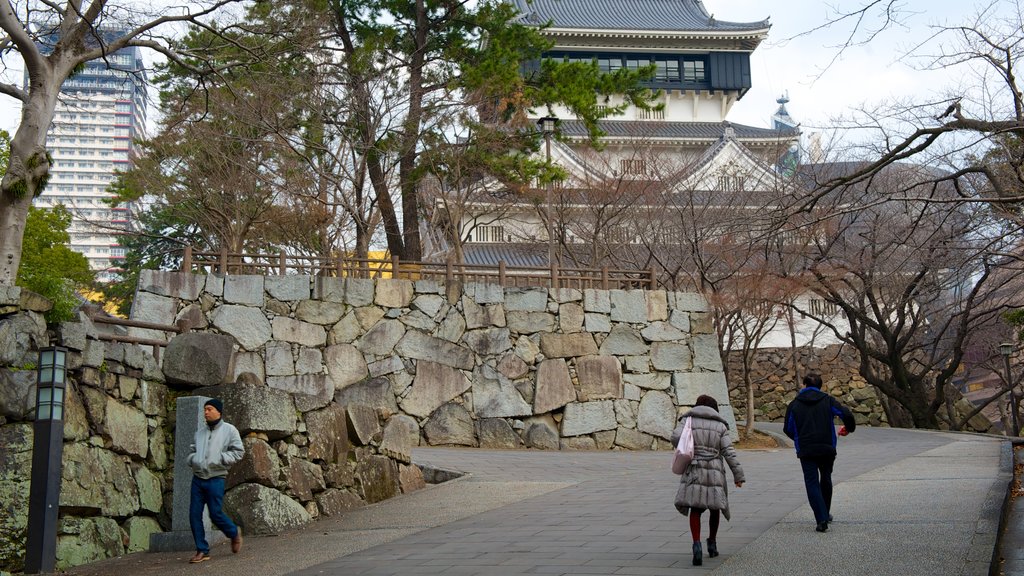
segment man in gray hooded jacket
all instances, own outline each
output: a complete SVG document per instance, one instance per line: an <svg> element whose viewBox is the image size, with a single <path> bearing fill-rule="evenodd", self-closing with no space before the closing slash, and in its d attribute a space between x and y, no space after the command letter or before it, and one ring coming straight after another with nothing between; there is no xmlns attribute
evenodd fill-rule
<svg viewBox="0 0 1024 576"><path fill-rule="evenodd" d="M193 472L190 506L190 523L197 550L189 562L198 563L210 559L210 547L206 539L203 517L204 508L208 506L211 522L230 539L232 552L237 553L241 550L242 538L240 530L222 510L226 478L229 468L244 456L244 448L238 430L232 425L222 420L223 405L219 399L209 399L204 406L204 417L206 424L196 431L194 443L187 461Z"/></svg>

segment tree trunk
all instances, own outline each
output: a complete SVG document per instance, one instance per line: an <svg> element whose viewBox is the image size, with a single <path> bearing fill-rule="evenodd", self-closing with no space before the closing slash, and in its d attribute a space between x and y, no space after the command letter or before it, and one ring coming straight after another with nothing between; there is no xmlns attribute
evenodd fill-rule
<svg viewBox="0 0 1024 576"><path fill-rule="evenodd" d="M49 173L50 163L45 150L46 134L52 120L55 106L57 90L35 85L28 102L23 103L21 122L11 142L8 170L0 185L0 285L13 286L16 282L22 254L23 236L29 209L35 196L41 192Z"/></svg>

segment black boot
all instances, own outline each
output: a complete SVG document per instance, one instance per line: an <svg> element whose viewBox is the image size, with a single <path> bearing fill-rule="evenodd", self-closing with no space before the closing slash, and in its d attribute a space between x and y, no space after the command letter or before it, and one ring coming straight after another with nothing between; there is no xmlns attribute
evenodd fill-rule
<svg viewBox="0 0 1024 576"><path fill-rule="evenodd" d="M692 563L694 566L698 566L702 565L702 547L700 542L693 542L693 558Z"/></svg>
<svg viewBox="0 0 1024 576"><path fill-rule="evenodd" d="M716 557L719 555L717 547L717 542L713 539L707 539L707 546L708 556L712 558Z"/></svg>

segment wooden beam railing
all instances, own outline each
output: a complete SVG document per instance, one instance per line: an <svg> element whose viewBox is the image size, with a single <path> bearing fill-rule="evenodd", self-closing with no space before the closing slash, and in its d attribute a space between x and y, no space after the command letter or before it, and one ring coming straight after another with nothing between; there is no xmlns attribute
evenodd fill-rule
<svg viewBox="0 0 1024 576"><path fill-rule="evenodd" d="M177 334L188 332L189 328L186 324L180 322L176 325L170 325L98 315L89 315L90 320L94 323L155 330ZM147 338L125 334L98 332L97 338L104 341L128 343L141 345L152 346L155 359L159 362L160 356L160 349L167 346L167 341L151 338Z"/></svg>
<svg viewBox="0 0 1024 576"><path fill-rule="evenodd" d="M437 278L452 281L493 283L505 286L540 286L570 288L627 289L654 289L657 285L655 271L604 268L596 269L561 267L556 263L547 268L511 266L502 261L495 266L409 261L403 261L395 257L388 259L367 259L287 255L283 252L272 254L213 252L197 252L186 246L180 269L191 272L197 270L225 274L250 274L285 275L289 273L360 278L381 278L385 277L415 279Z"/></svg>

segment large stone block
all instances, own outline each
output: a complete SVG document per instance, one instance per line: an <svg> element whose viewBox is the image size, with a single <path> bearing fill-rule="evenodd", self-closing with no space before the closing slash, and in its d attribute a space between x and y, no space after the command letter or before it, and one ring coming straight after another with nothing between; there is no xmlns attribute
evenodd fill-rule
<svg viewBox="0 0 1024 576"><path fill-rule="evenodd" d="M564 406L570 402L577 400L575 388L573 387L567 364L563 358L542 361L537 371L533 409L535 414L543 414Z"/></svg>
<svg viewBox="0 0 1024 576"><path fill-rule="evenodd" d="M356 475L359 479L364 498L367 503L379 502L395 496L399 493L399 478L397 464L392 460L384 456L365 456L356 463Z"/></svg>
<svg viewBox="0 0 1024 576"><path fill-rule="evenodd" d="M142 516L135 516L127 520L122 528L128 537L128 545L126 551L128 553L140 552L148 550L152 534L162 533L162 529L156 519L152 517Z"/></svg>
<svg viewBox="0 0 1024 576"><path fill-rule="evenodd" d="M425 360L421 360L417 365L417 371L409 395L401 401L401 407L408 414L419 417L424 417L429 415L444 404L459 396L469 389L471 383L464 373L459 370L438 363Z"/></svg>
<svg viewBox="0 0 1024 576"><path fill-rule="evenodd" d="M296 319L306 322L322 325L334 325L342 318L346 310L345 304L315 300L301 300L296 307L295 315Z"/></svg>
<svg viewBox="0 0 1024 576"><path fill-rule="evenodd" d="M19 570L25 553L24 547L27 527L29 494L30 490L33 432L32 423L0 425L0 506L0 570Z"/></svg>
<svg viewBox="0 0 1024 576"><path fill-rule="evenodd" d="M524 440L526 446L530 448L553 450L558 450L560 447L560 440L557 426L554 421L550 416L545 416L530 419L525 421Z"/></svg>
<svg viewBox="0 0 1024 576"><path fill-rule="evenodd" d="M310 276L304 275L288 275L284 276L269 276L265 277L265 290L271 297L279 301L285 302L300 301L308 301L311 293Z"/></svg>
<svg viewBox="0 0 1024 576"><path fill-rule="evenodd" d="M265 277L261 275L229 275L224 278L224 302L231 304L237 304L260 307L264 304L264 291Z"/></svg>
<svg viewBox="0 0 1024 576"><path fill-rule="evenodd" d="M474 330L464 333L463 339L469 347L477 354L483 356L498 354L507 350L511 349L512 345L508 328L490 328L486 329Z"/></svg>
<svg viewBox="0 0 1024 576"><path fill-rule="evenodd" d="M262 311L256 308L233 305L225 305L217 308L212 312L211 320L215 328L233 337L245 350L254 351L258 349L271 339L271 325Z"/></svg>
<svg viewBox="0 0 1024 576"><path fill-rule="evenodd" d="M566 405L561 427L561 435L564 437L584 435L603 430L614 430L617 426L613 402L608 400L589 402L573 402Z"/></svg>
<svg viewBox="0 0 1024 576"><path fill-rule="evenodd" d="M576 360L576 371L580 388L579 401L586 401L604 399L617 399L623 397L623 383L621 367L618 358L611 356L583 356Z"/></svg>
<svg viewBox="0 0 1024 576"><path fill-rule="evenodd" d="M229 336L210 333L187 333L177 335L170 341L163 355L163 373L168 384L188 389L202 387L214 386L230 381L233 375L234 340Z"/></svg>
<svg viewBox="0 0 1024 576"><path fill-rule="evenodd" d="M671 438L671 435L676 423L676 409L670 396L666 393L658 391L649 391L644 394L639 407L637 419L637 427L639 431L663 438L667 440Z"/></svg>
<svg viewBox="0 0 1024 576"><path fill-rule="evenodd" d="M610 317L613 322L642 323L646 323L648 319L647 301L644 290L611 290L609 293L611 304Z"/></svg>
<svg viewBox="0 0 1024 576"><path fill-rule="evenodd" d="M608 335L601 344L600 353L604 355L621 356L645 356L649 353L650 349L637 330L630 326L625 324L615 324L611 329Z"/></svg>
<svg viewBox="0 0 1024 576"><path fill-rule="evenodd" d="M97 447L74 443L64 447L61 472L62 476L60 503L62 510L69 514L98 514L115 517L126 517L135 514L140 508L138 485L131 470L129 458Z"/></svg>
<svg viewBox="0 0 1024 576"><path fill-rule="evenodd" d="M123 555L125 551L123 534L116 521L110 518L82 518L64 517L60 521L56 552L56 568L61 571L76 566Z"/></svg>
<svg viewBox="0 0 1024 576"><path fill-rule="evenodd" d="M396 346L396 352L403 357L419 360L425 360L439 363L456 368L471 370L475 365L476 358L472 351L442 339L433 337L416 330L409 330Z"/></svg>
<svg viewBox="0 0 1024 576"><path fill-rule="evenodd" d="M30 416L35 407L37 370L15 370L7 368L0 368L0 416L13 421L20 421Z"/></svg>
<svg viewBox="0 0 1024 576"><path fill-rule="evenodd" d="M523 440L519 437L504 418L485 418L477 421L477 434L479 438L479 444L481 448L490 449L514 449L521 448L523 444Z"/></svg>
<svg viewBox="0 0 1024 576"><path fill-rule="evenodd" d="M378 279L376 285L375 304L379 306L391 308L405 308L410 306L415 293L412 281L404 279Z"/></svg>
<svg viewBox="0 0 1024 576"><path fill-rule="evenodd" d="M378 356L386 356L392 353L395 346L406 333L406 328L402 322L395 320L381 320L355 342L355 346L363 353Z"/></svg>
<svg viewBox="0 0 1024 576"><path fill-rule="evenodd" d="M277 485L281 470L280 459L276 451L264 440L253 437L249 437L242 439L245 450L242 460L230 468L226 483L228 490L243 483L257 483L269 487L273 487Z"/></svg>
<svg viewBox="0 0 1024 576"><path fill-rule="evenodd" d="M675 389L676 405L691 406L695 405L696 398L703 394L707 394L717 399L721 406L729 396L728 387L724 373L720 372L710 373L694 373L678 372L673 375L673 384Z"/></svg>
<svg viewBox="0 0 1024 576"><path fill-rule="evenodd" d="M390 381L384 377L365 380L336 391L335 396L335 402L342 406L346 406L350 404L360 404L372 407L380 411L385 417L399 412Z"/></svg>
<svg viewBox="0 0 1024 576"><path fill-rule="evenodd" d="M412 449L419 445L419 426L413 418L398 413L386 421L380 448L381 453L400 462L411 463L412 459Z"/></svg>
<svg viewBox="0 0 1024 576"><path fill-rule="evenodd" d="M522 396L512 382L492 368L485 366L475 372L472 381L473 405L476 418L496 418L528 416L534 414L531 406Z"/></svg>
<svg viewBox="0 0 1024 576"><path fill-rule="evenodd" d="M323 326L280 316L276 316L272 321L272 335L275 340L290 342L309 347L321 347L325 345L327 340L327 332Z"/></svg>
<svg viewBox="0 0 1024 576"><path fill-rule="evenodd" d="M288 392L261 385L237 383L223 387L222 392L226 419L236 426L243 436L251 432L264 433L271 439L277 439L289 436L296 430L296 408L293 400Z"/></svg>
<svg viewBox="0 0 1024 576"><path fill-rule="evenodd" d="M450 403L437 409L424 424L423 430L430 445L453 445L476 446L475 427L472 417L466 408L460 404Z"/></svg>
<svg viewBox="0 0 1024 576"><path fill-rule="evenodd" d="M133 407L122 404L113 398L108 397L105 409L105 433L110 439L112 449L117 452L135 456L145 458L148 452L148 434L147 419L144 413Z"/></svg>
<svg viewBox="0 0 1024 576"><path fill-rule="evenodd" d="M312 518L302 505L275 489L257 484L248 483L238 486L227 492L224 502L226 512L242 526L245 534L254 535L272 535L303 526L311 522Z"/></svg>
<svg viewBox="0 0 1024 576"><path fill-rule="evenodd" d="M657 370L669 372L688 370L692 368L692 362L691 353L689 347L684 344L673 342L656 342L651 345L651 362L653 367Z"/></svg>
<svg viewBox="0 0 1024 576"><path fill-rule="evenodd" d="M357 307L366 306L373 303L375 292L375 281L371 279L366 279L346 277L326 277L322 276L315 279L314 284L313 299L342 303Z"/></svg>
<svg viewBox="0 0 1024 576"><path fill-rule="evenodd" d="M144 269L139 271L138 290L168 297L191 301L197 300L202 292L206 284L206 276L194 274L187 272Z"/></svg>
<svg viewBox="0 0 1024 576"><path fill-rule="evenodd" d="M587 333L563 334L544 333L540 334L540 349L546 358L563 358L595 355L599 352L596 343L592 334Z"/></svg>
<svg viewBox="0 0 1024 576"><path fill-rule="evenodd" d="M558 322L558 320L555 315L548 312L539 311L510 311L506 313L506 319L508 327L512 332L520 334L529 334L550 332L554 332Z"/></svg>
<svg viewBox="0 0 1024 576"><path fill-rule="evenodd" d="M363 446L370 445L372 441L379 441L382 430L377 412L372 408L367 406L356 404L350 404L346 407L348 426L348 438L356 445Z"/></svg>
<svg viewBox="0 0 1024 576"><path fill-rule="evenodd" d="M511 287L505 289L504 298L504 304L506 311L542 312L547 310L548 296L548 289L543 287L527 288Z"/></svg>
<svg viewBox="0 0 1024 576"><path fill-rule="evenodd" d="M313 494L324 491L326 487L326 483L321 466L300 458L289 458L287 466L283 469L284 483L287 493L302 502L309 502L313 500Z"/></svg>
<svg viewBox="0 0 1024 576"><path fill-rule="evenodd" d="M362 506L366 504L360 497L346 490L342 490L331 488L314 496L319 511L322 516L336 516L348 511Z"/></svg>
<svg viewBox="0 0 1024 576"><path fill-rule="evenodd" d="M34 351L40 347L48 344L46 336L46 325L41 314L16 314L0 320L0 365L17 366L27 360L36 361Z"/></svg>
<svg viewBox="0 0 1024 576"><path fill-rule="evenodd" d="M324 351L324 360L327 373L334 386L335 390L341 390L364 379L369 372L363 354L351 344L338 344L327 347Z"/></svg>

